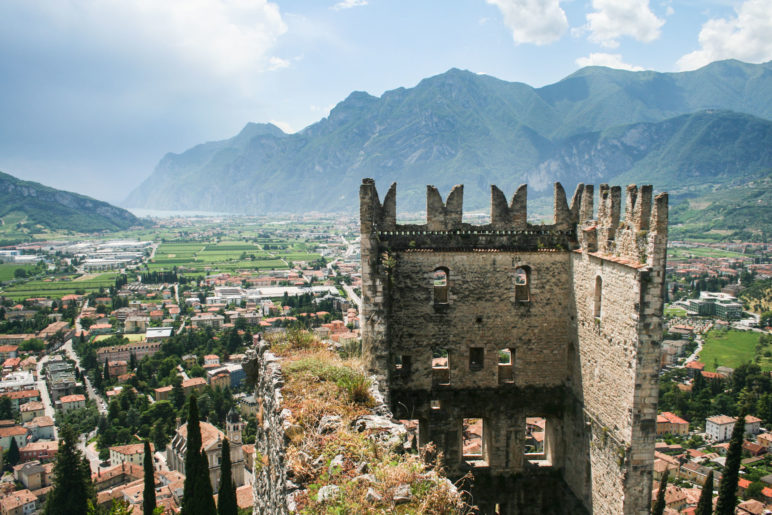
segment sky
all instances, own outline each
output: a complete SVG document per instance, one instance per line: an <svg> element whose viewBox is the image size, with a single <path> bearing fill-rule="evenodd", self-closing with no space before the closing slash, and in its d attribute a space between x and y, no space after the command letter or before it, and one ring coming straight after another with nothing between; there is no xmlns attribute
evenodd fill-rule
<svg viewBox="0 0 772 515"><path fill-rule="evenodd" d="M757 63L772 60L772 0L176 0L1 0L0 5L0 170L20 178L118 203L145 178L167 152L179 153L201 142L230 138L248 122L271 122L288 132L296 132L326 116L331 108L355 90L377 95L394 88L415 86L420 80L457 67L539 87L556 82L584 66L599 65L631 70L674 72L695 69L716 60L732 58Z"/></svg>

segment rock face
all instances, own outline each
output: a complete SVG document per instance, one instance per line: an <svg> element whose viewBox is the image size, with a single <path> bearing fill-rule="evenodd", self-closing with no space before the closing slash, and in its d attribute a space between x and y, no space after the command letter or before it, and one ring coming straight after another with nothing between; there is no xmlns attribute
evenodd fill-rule
<svg viewBox="0 0 772 515"><path fill-rule="evenodd" d="M385 183L400 181L402 211L423 210L423 185L434 184L447 192L455 183L466 183L465 200L469 209L485 207L490 183L512 189L519 183L529 182L532 195L548 196L552 182L560 181L570 190L579 182L650 182L672 191L727 183L759 173L769 175L772 147L772 63L753 65L723 61L693 72L671 74L635 73L594 67L581 70L559 82L539 89L455 69L424 80L413 88L388 91L379 98L357 91L333 108L328 117L295 134L285 134L274 126L250 124L232 139L199 145L179 155L169 154L163 158L152 175L128 197L124 204L131 207L201 210L260 214L293 211L353 211L359 179L366 176Z"/></svg>
<svg viewBox="0 0 772 515"><path fill-rule="evenodd" d="M456 186L444 202L434 187L427 187L427 220L425 225L396 224L395 184L380 202L373 180L365 178L360 189L361 224L363 355L398 418L417 420L420 447L430 442L442 453L449 476L459 478L471 471L475 478L470 491L482 511L521 515L550 513L641 514L649 512L653 466L668 215L667 193L653 197L652 186L627 187L623 202L622 188L600 185L596 215L593 186L579 185L569 205L561 184L554 185L554 224L533 226L527 222L525 187L519 188L509 205L501 191L492 187L490 225L470 225L462 222L462 187ZM529 450L533 427L541 423L540 450Z"/></svg>

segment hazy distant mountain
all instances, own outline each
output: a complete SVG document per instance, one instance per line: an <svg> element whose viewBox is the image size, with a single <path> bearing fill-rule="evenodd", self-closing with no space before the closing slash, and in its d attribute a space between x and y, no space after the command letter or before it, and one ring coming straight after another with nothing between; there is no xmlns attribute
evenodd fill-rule
<svg viewBox="0 0 772 515"><path fill-rule="evenodd" d="M77 232L89 232L124 229L141 223L134 215L123 209L89 197L52 188L33 182L20 180L10 175L0 172L0 219L3 225L8 223L19 224L32 230L38 226L51 230L69 230Z"/></svg>
<svg viewBox="0 0 772 515"><path fill-rule="evenodd" d="M480 208L489 204L489 184L497 184L510 195L518 184L527 182L532 195L550 191L552 181L561 180L570 188L577 182L640 182L644 179L677 193L709 184L725 184L770 168L770 119L772 115L772 62L756 65L724 60L689 73L630 72L599 67L584 68L553 85L537 88L455 69L424 80L413 88L392 90L379 98L356 91L333 109L328 117L291 136L272 125L248 124L238 136L228 140L200 145L181 154L169 154L161 160L154 173L127 198L125 205L133 207L259 213L298 211L356 211L360 178L373 176L384 193L390 182L398 181L398 210L419 210L425 206L425 184L434 184L446 195L454 184L465 183L465 208Z"/></svg>

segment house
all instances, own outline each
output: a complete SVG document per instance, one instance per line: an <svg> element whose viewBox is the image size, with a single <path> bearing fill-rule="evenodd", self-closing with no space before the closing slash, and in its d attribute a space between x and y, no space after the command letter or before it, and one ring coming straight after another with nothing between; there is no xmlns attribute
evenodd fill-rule
<svg viewBox="0 0 772 515"><path fill-rule="evenodd" d="M182 389L185 394L186 398L190 396L190 394L194 392L199 393L204 390L206 384L206 380L201 377L196 377L186 380L182 380Z"/></svg>
<svg viewBox="0 0 772 515"><path fill-rule="evenodd" d="M200 428L202 444L200 449L205 453L209 465L210 481L214 490L219 486L221 449L223 440L227 435L208 422L200 422ZM245 465L241 441L241 422L236 412L231 409L226 418L226 430L230 445L232 468L232 478L236 486L239 487L245 484ZM185 474L185 454L187 446L187 422L178 428L174 437L167 447L167 462L169 469Z"/></svg>
<svg viewBox="0 0 772 515"><path fill-rule="evenodd" d="M4 361L9 358L13 358L17 357L18 345L14 344L0 344L0 361ZM4 336L10 336L8 335L1 335ZM0 340L0 343L2 343L2 340Z"/></svg>
<svg viewBox="0 0 772 515"><path fill-rule="evenodd" d="M74 329L69 328L69 322L63 321L58 322L54 322L49 325L38 333L37 337L46 341L52 340L58 334L62 336L60 341L64 342L72 338L74 334Z"/></svg>
<svg viewBox="0 0 772 515"><path fill-rule="evenodd" d="M762 420L761 419L751 415L746 415L745 420L745 435L748 436L756 435L759 433Z"/></svg>
<svg viewBox="0 0 772 515"><path fill-rule="evenodd" d="M21 461L39 460L40 462L53 460L58 451L58 441L42 441L32 442L21 448L20 451Z"/></svg>
<svg viewBox="0 0 772 515"><path fill-rule="evenodd" d="M171 392L173 388L172 386L167 386L163 387L159 387L154 390L155 394L155 401L169 400Z"/></svg>
<svg viewBox="0 0 772 515"><path fill-rule="evenodd" d="M708 439L714 442L722 442L730 439L735 422L734 418L724 415L717 415L706 419L706 428L705 432Z"/></svg>
<svg viewBox="0 0 772 515"><path fill-rule="evenodd" d="M204 355L204 365L218 365L220 364L220 360L219 356L212 354L208 355Z"/></svg>
<svg viewBox="0 0 772 515"><path fill-rule="evenodd" d="M0 393L0 397L7 397L11 399L12 408L18 411L21 405L34 401L41 401L40 393L37 389L33 390L13 391Z"/></svg>
<svg viewBox="0 0 772 515"><path fill-rule="evenodd" d="M110 361L130 361L132 353L138 361L147 355L152 355L159 351L161 346L161 342L152 342L142 341L132 343L101 348L97 350L97 361L103 364L105 360Z"/></svg>
<svg viewBox="0 0 772 515"><path fill-rule="evenodd" d="M108 361L108 373L109 377L114 378L127 373L128 369L128 365L126 361L119 360L121 361Z"/></svg>
<svg viewBox="0 0 772 515"><path fill-rule="evenodd" d="M759 456L766 453L767 449L763 446L757 443L746 441L744 441L742 445L742 449L747 452L753 457Z"/></svg>
<svg viewBox="0 0 772 515"><path fill-rule="evenodd" d="M60 409L65 412L73 409L77 409L85 407L86 399L84 395L80 394L74 394L72 395L66 395L61 397L56 403L60 405Z"/></svg>
<svg viewBox="0 0 772 515"><path fill-rule="evenodd" d="M666 434L671 434L686 435L689 431L689 423L685 420L670 412L664 412L657 416L657 435Z"/></svg>
<svg viewBox="0 0 772 515"><path fill-rule="evenodd" d="M698 373L702 372L704 370L705 364L701 362L697 361L691 361L685 365L685 367L689 373L690 377L694 377Z"/></svg>
<svg viewBox="0 0 772 515"><path fill-rule="evenodd" d="M95 474L92 474L92 480L97 492L101 492L106 489L136 481L144 478L143 466L132 463L125 462L118 465L113 466L105 470L101 470Z"/></svg>
<svg viewBox="0 0 772 515"><path fill-rule="evenodd" d="M10 445L11 439L15 439L18 447L21 449L26 443L27 433L27 429L21 426L15 425L12 426L0 427L0 446L3 449L9 449Z"/></svg>
<svg viewBox="0 0 772 515"><path fill-rule="evenodd" d="M219 329L224 322L224 316L218 314L206 313L202 313L191 317L191 323L194 328L213 327L211 328Z"/></svg>
<svg viewBox="0 0 772 515"><path fill-rule="evenodd" d="M209 381L210 386L213 388L217 388L224 389L230 387L230 375L227 369L220 369L212 373L211 371L207 374Z"/></svg>
<svg viewBox="0 0 772 515"><path fill-rule="evenodd" d="M45 408L43 403L38 401L32 401L18 407L20 414L22 423L28 422L35 418L40 417L45 415Z"/></svg>
<svg viewBox="0 0 772 515"><path fill-rule="evenodd" d="M141 333L146 331L149 325L150 320L149 317L143 316L135 316L127 316L124 323L124 333Z"/></svg>
<svg viewBox="0 0 772 515"><path fill-rule="evenodd" d="M111 447L109 448L111 464L116 465L124 463L132 463L141 466L144 464L144 443L138 443ZM151 443L151 452L154 452L154 447Z"/></svg>
<svg viewBox="0 0 772 515"><path fill-rule="evenodd" d="M184 363L186 368L190 369L191 368L197 364L197 356L194 354L187 354L181 357Z"/></svg>
<svg viewBox="0 0 772 515"><path fill-rule="evenodd" d="M40 461L36 460L32 460L24 463L21 463L13 467L13 472L15 480L21 483L28 489L33 491L50 485L50 472L51 466L42 465Z"/></svg>
<svg viewBox="0 0 772 515"><path fill-rule="evenodd" d="M38 499L29 489L23 489L6 494L0 501L0 512L4 515L30 515L36 512Z"/></svg>
<svg viewBox="0 0 772 515"><path fill-rule="evenodd" d="M48 416L41 416L34 418L30 421L23 424L23 425L34 439L39 439L52 440L55 438L54 431L54 422L52 418Z"/></svg>
<svg viewBox="0 0 772 515"><path fill-rule="evenodd" d="M765 448L769 449L770 445L772 445L772 433L765 433L757 435L757 443L762 444Z"/></svg>

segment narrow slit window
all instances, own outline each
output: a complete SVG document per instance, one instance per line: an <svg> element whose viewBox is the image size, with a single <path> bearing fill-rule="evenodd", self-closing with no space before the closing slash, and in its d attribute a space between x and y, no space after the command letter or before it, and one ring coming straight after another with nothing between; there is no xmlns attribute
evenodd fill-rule
<svg viewBox="0 0 772 515"><path fill-rule="evenodd" d="M526 302L530 301L530 270L526 267L520 267L515 270L515 297L517 302Z"/></svg>
<svg viewBox="0 0 772 515"><path fill-rule="evenodd" d="M433 276L434 304L448 304L448 270L445 268L438 268L434 270Z"/></svg>
<svg viewBox="0 0 772 515"><path fill-rule="evenodd" d="M394 370L398 375L405 376L409 375L411 367L411 356L407 355L395 355L394 360Z"/></svg>
<svg viewBox="0 0 772 515"><path fill-rule="evenodd" d="M469 366L470 370L482 370L484 363L484 348L480 347L472 347L469 351Z"/></svg>
<svg viewBox="0 0 772 515"><path fill-rule="evenodd" d="M598 275L595 282L594 299L594 317L600 320L602 312L601 310L602 304L602 278Z"/></svg>

